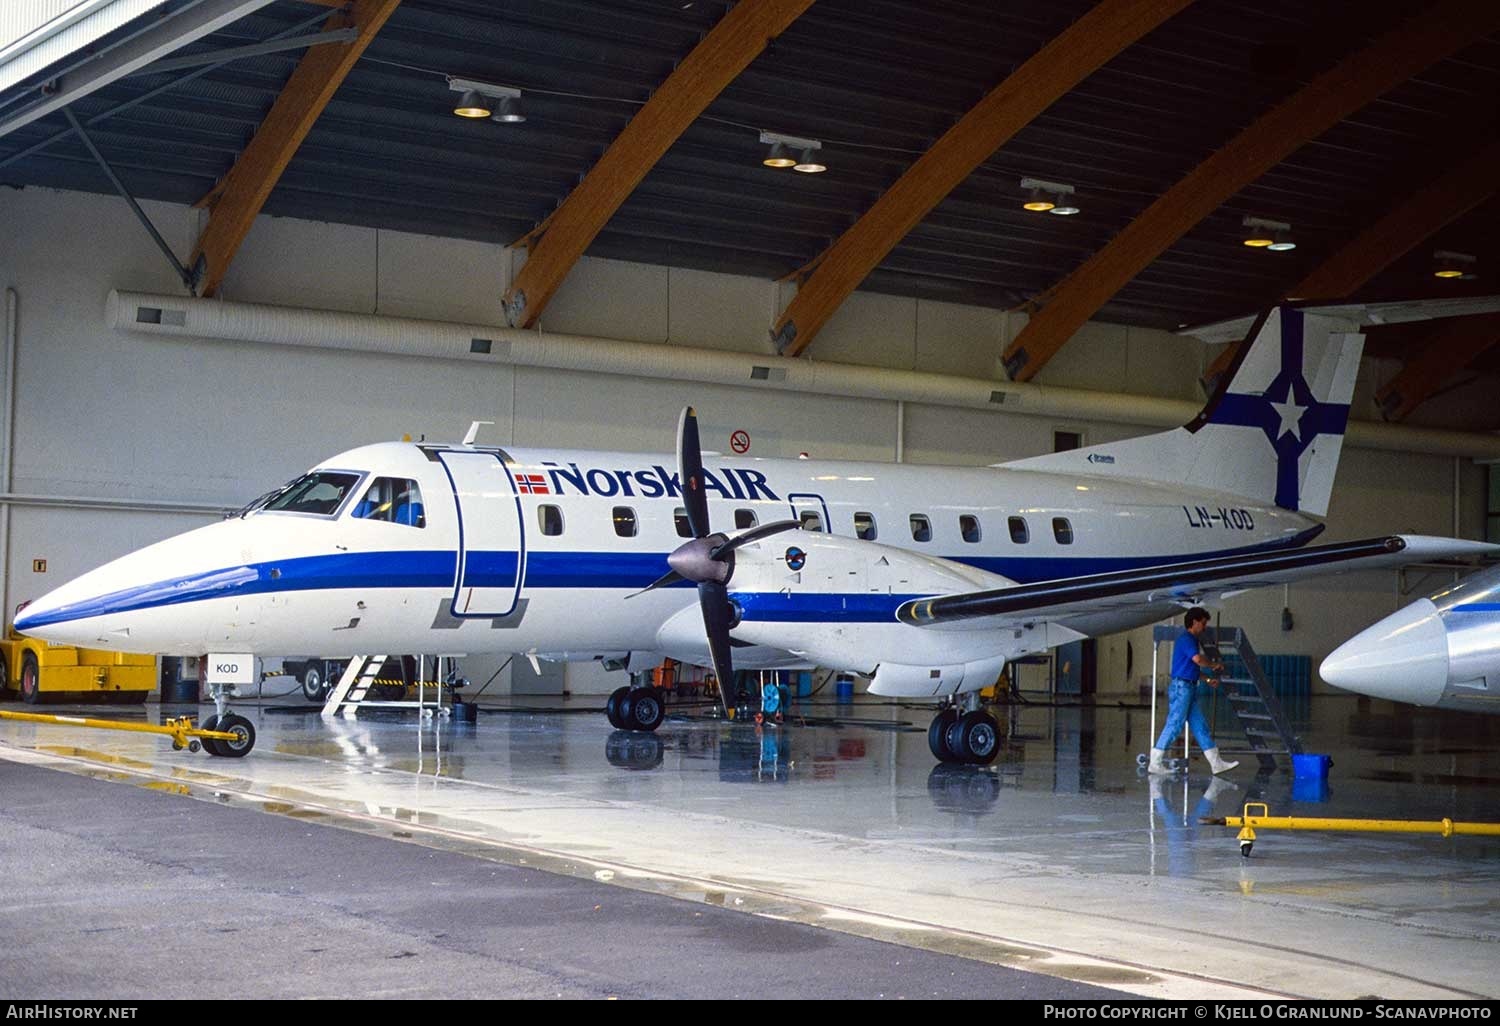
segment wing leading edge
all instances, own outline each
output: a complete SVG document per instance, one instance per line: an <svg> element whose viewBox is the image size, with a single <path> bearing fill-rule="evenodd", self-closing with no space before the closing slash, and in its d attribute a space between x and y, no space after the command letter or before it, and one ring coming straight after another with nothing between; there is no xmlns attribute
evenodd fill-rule
<svg viewBox="0 0 1500 1026"><path fill-rule="evenodd" d="M907 601L896 610L898 621L921 627L955 626L985 628L996 624L972 622L1000 618L1007 621L1042 618L1052 620L1100 611L1119 599L1135 603L1174 601L1195 603L1256 587L1287 583L1330 573L1389 568L1416 562L1444 559L1470 559L1500 551L1500 545L1425 536L1388 536L1314 547L1183 562L1175 564L1040 582L1007 588L954 594Z"/></svg>

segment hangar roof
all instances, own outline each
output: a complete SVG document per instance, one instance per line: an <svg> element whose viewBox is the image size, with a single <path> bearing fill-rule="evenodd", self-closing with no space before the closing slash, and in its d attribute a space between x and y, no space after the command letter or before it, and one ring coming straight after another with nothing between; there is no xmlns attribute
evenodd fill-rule
<svg viewBox="0 0 1500 1026"><path fill-rule="evenodd" d="M263 204L266 213L501 242L522 238L560 205L641 107L734 5L716 0L403 0L342 81ZM1090 0L817 0L759 52L650 168L587 249L591 255L771 277L787 275L817 258L982 98L1094 7ZM1196 167L1263 116L1409 18L1413 7L1397 0L1196 0L1080 80L981 162L890 251L860 287L887 293L998 307L1024 305L1058 285ZM1105 302L1096 319L1170 328L1239 314L1275 300L1413 193L1494 143L1500 121L1500 33L1477 31L1475 39L1340 119L1199 219ZM182 84L189 70L134 73L78 98L70 107L136 197L195 203L230 171L304 55L302 49L232 60ZM1449 223L1435 226L1360 290L1381 298L1474 289L1500 267L1500 203L1492 193ZM74 134L18 158L69 125L57 111L0 136L0 183L111 192L109 181ZM173 53L178 58L316 30L329 5L276 0ZM527 119L519 125L454 117L449 76L519 88ZM827 172L807 175L762 167L762 130L819 140ZM1024 176L1071 185L1080 214L1064 218L1022 210ZM1240 245L1245 216L1289 223L1298 248L1273 253ZM1440 283L1429 273L1437 249L1478 257L1479 283ZM57 66L0 92L0 119L31 102ZM152 13L157 20L186 12L199 0L173 0ZM94 122L99 114L161 88L128 110Z"/></svg>

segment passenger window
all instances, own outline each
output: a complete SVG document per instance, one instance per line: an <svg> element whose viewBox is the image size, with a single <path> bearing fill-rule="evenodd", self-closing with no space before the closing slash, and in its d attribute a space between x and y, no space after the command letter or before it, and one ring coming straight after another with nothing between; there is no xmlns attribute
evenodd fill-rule
<svg viewBox="0 0 1500 1026"><path fill-rule="evenodd" d="M538 510L538 517L542 534L548 536L557 536L562 534L564 527L563 515L560 507L553 505L539 505Z"/></svg>
<svg viewBox="0 0 1500 1026"><path fill-rule="evenodd" d="M802 529L811 532L820 532L824 531L821 516L817 511L811 510L800 511L799 520Z"/></svg>
<svg viewBox="0 0 1500 1026"><path fill-rule="evenodd" d="M1008 522L1009 533L1013 543L1024 544L1029 541L1029 531L1025 519L1021 517L1009 517Z"/></svg>
<svg viewBox="0 0 1500 1026"><path fill-rule="evenodd" d="M758 519L756 513L750 509L741 508L735 510L734 514L735 526L737 530L744 530L758 526Z"/></svg>
<svg viewBox="0 0 1500 1026"><path fill-rule="evenodd" d="M861 540L874 541L878 536L878 529L874 514L867 512L855 512L854 519L856 537Z"/></svg>
<svg viewBox="0 0 1500 1026"><path fill-rule="evenodd" d="M676 532L679 537L686 538L692 538L692 531L685 507L678 507L674 509L674 520Z"/></svg>
<svg viewBox="0 0 1500 1026"><path fill-rule="evenodd" d="M334 514L360 479L360 474L349 472L330 472L324 471L306 474L287 485L280 493L265 503L264 510L271 511L302 513L327 516Z"/></svg>
<svg viewBox="0 0 1500 1026"><path fill-rule="evenodd" d="M913 540L924 543L931 541L931 524L928 516L921 514L911 514L909 520Z"/></svg>
<svg viewBox="0 0 1500 1026"><path fill-rule="evenodd" d="M425 527L425 511L419 487L414 480L381 477L375 479L351 512L351 517L399 524L420 528Z"/></svg>
<svg viewBox="0 0 1500 1026"><path fill-rule="evenodd" d="M959 520L960 530L963 541L967 543L977 543L981 541L982 531L979 519L973 515L960 515Z"/></svg>
<svg viewBox="0 0 1500 1026"><path fill-rule="evenodd" d="M1052 520L1053 531L1056 542L1061 545L1068 545L1073 543L1073 531L1069 519L1059 517Z"/></svg>
<svg viewBox="0 0 1500 1026"><path fill-rule="evenodd" d="M635 512L631 507L618 506L613 508L612 516L615 534L620 537L636 537L638 530L637 521Z"/></svg>

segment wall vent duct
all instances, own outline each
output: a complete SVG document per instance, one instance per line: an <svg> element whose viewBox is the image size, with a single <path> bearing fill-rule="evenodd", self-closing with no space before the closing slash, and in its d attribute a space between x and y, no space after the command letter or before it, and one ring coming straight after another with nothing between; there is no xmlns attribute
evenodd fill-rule
<svg viewBox="0 0 1500 1026"><path fill-rule="evenodd" d="M1002 394L1007 414L1156 428L1182 426L1197 414L1201 405L1191 401L1014 382L997 391L994 380L670 345L518 330L499 327L131 292L110 292L105 317L109 328L166 337L249 342L455 360L738 386L754 380L788 391L850 398L993 410ZM1500 436L1351 420L1345 440L1356 447L1451 456L1500 459ZM492 341L490 354L475 353L472 348L475 339ZM142 311L159 310L159 320L138 321ZM184 312L180 323L169 322L167 312Z"/></svg>

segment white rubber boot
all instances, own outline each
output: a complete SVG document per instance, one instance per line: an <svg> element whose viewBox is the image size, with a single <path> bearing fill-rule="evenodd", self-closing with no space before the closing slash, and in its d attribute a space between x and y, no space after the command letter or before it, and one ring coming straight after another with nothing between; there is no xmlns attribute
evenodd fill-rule
<svg viewBox="0 0 1500 1026"><path fill-rule="evenodd" d="M1167 781L1164 776L1159 774L1149 776L1149 797L1153 804L1157 801L1164 799L1164 788Z"/></svg>
<svg viewBox="0 0 1500 1026"><path fill-rule="evenodd" d="M1204 750L1204 754L1209 764L1212 773L1216 775L1232 769L1239 765L1238 761L1225 760L1220 756L1218 747Z"/></svg>
<svg viewBox="0 0 1500 1026"><path fill-rule="evenodd" d="M1150 774L1168 774L1172 771L1165 767L1163 760L1166 753L1160 749L1154 748L1151 750L1149 763L1147 769Z"/></svg>

